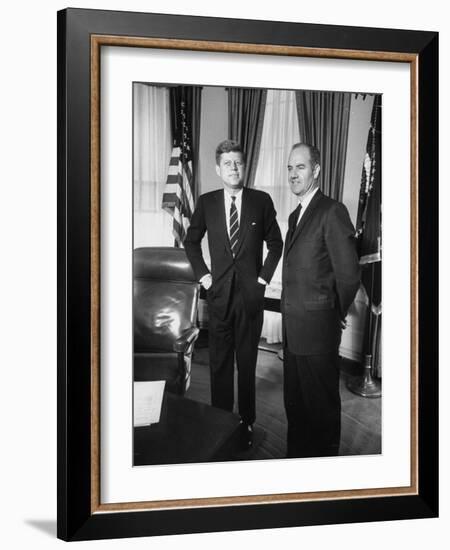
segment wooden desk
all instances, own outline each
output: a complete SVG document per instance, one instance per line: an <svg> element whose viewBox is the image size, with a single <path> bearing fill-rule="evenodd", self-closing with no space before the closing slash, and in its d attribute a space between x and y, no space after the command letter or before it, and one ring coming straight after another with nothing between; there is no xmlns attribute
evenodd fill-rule
<svg viewBox="0 0 450 550"><path fill-rule="evenodd" d="M162 405L160 422L147 427L140 427L134 428L134 465L193 463L230 460L237 446L239 433L239 417L232 413L167 392L165 392Z"/></svg>

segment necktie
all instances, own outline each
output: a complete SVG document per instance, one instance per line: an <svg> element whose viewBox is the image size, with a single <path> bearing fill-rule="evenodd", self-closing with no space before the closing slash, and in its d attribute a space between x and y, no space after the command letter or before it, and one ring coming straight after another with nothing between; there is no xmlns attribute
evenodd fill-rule
<svg viewBox="0 0 450 550"><path fill-rule="evenodd" d="M297 207L293 212L293 214L291 220L291 224L289 232L289 240L291 240L296 229L302 206L300 202Z"/></svg>
<svg viewBox="0 0 450 550"><path fill-rule="evenodd" d="M229 231L230 233L230 245L233 255L235 255L237 244L239 237L239 225L237 208L235 202L236 198L235 196L231 196L232 201L230 209L229 225L230 227Z"/></svg>

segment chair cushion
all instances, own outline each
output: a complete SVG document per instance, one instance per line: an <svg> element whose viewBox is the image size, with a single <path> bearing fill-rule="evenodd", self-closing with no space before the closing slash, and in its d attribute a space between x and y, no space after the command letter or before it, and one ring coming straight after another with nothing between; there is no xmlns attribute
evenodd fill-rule
<svg viewBox="0 0 450 550"><path fill-rule="evenodd" d="M159 281L143 279L135 279L134 284L134 352L150 352L154 351L171 352L175 342L185 330L195 325L198 289L196 285L188 283L168 281Z"/></svg>

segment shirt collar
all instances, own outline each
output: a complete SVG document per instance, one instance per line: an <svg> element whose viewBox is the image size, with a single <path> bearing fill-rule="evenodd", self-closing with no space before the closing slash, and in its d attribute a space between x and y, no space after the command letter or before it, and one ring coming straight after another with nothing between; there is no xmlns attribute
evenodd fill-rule
<svg viewBox="0 0 450 550"><path fill-rule="evenodd" d="M232 196L230 192L225 188L224 187L224 191L225 197L231 200L231 196ZM236 197L236 200L241 197L243 189L242 187L234 196Z"/></svg>
<svg viewBox="0 0 450 550"><path fill-rule="evenodd" d="M306 194L300 199L299 198L299 202L302 206L302 210L305 210L318 190L319 188L320 187L316 187L315 189L311 191Z"/></svg>
<svg viewBox="0 0 450 550"><path fill-rule="evenodd" d="M224 199L226 207L229 208L232 202L232 195L228 192L226 188L224 188ZM239 211L241 210L240 209L242 201L242 188L235 194L236 200L234 201L238 210Z"/></svg>

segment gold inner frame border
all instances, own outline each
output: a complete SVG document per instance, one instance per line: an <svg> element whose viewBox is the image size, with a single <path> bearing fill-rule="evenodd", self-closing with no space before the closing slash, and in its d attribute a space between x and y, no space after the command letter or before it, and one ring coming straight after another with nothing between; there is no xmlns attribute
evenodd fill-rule
<svg viewBox="0 0 450 550"><path fill-rule="evenodd" d="M321 48L258 44L119 36L92 34L91 40L90 89L90 150L91 156L90 167L91 191L90 220L91 238L90 244L91 260L90 272L91 288L91 451L91 514L130 511L176 509L299 502L403 496L418 494L418 368L418 286L419 282L418 263L418 147L419 143L418 128L418 84L419 68L418 55L409 53ZM410 121L411 139L410 148L411 182L410 215L411 233L410 249L411 253L411 366L411 383L410 486L400 487L257 495L188 499L111 503L105 504L100 501L101 458L100 452L100 228L100 53L102 46L134 47L213 52L363 60L408 63L410 67L410 90L411 108Z"/></svg>

